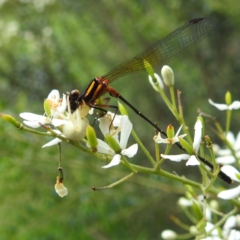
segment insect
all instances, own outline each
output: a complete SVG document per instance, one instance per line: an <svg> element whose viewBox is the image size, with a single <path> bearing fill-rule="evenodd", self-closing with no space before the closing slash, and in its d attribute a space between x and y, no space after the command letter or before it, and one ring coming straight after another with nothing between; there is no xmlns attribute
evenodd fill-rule
<svg viewBox="0 0 240 240"><path fill-rule="evenodd" d="M83 94L80 95L78 90L71 91L69 98L71 111L75 111L80 105L86 104L90 107L99 109L106 113L106 111L100 107L107 107L107 105L99 105L95 102L101 97L108 92L112 97L118 98L132 109L132 110L165 136L167 136L166 133L139 111L120 94L120 93L108 84L112 83L125 75L147 70L152 67L162 66L168 62L182 54L192 46L204 39L212 30L215 24L211 19L205 18L198 18L191 20L154 44L144 50L133 58L122 63L106 74L100 77L95 77L90 83ZM220 178L229 183L233 182L227 175L220 171L219 176ZM198 156L200 160L213 169L212 164L203 158ZM182 149L185 150L179 143L175 143ZM148 61L149 65L143 64ZM109 106L112 107L118 108L115 106Z"/></svg>

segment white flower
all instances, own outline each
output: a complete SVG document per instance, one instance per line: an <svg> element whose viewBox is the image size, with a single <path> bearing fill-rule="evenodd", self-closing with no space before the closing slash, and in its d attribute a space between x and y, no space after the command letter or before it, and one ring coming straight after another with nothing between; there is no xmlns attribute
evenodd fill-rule
<svg viewBox="0 0 240 240"><path fill-rule="evenodd" d="M121 149L122 149L120 153L115 153L115 152L108 144L103 141L97 138L98 142L98 147L97 145L98 152L105 154L111 155L113 156L112 160L109 164L102 167L103 168L107 168L118 165L121 161L121 155L127 156L127 157L131 158L136 154L138 149L138 145L137 144L133 144L133 145L127 148L127 142L131 132L132 128L132 124L129 120L127 116L121 116L120 119L118 115L115 116L116 120L115 124L114 121L113 124L119 125L117 129L113 128L111 128L109 133L109 125L112 121L110 117L106 115L104 117L99 119L100 124L100 128L102 131L103 135L110 134L115 140L119 145ZM89 147L88 143L87 146ZM120 133L120 138L119 136Z"/></svg>
<svg viewBox="0 0 240 240"><path fill-rule="evenodd" d="M52 90L49 94L46 100L45 100L48 105L49 105L51 112L51 116L54 118L58 118L59 114L61 114L65 112L67 105L66 96L64 93L62 100L60 97L59 91L57 90Z"/></svg>
<svg viewBox="0 0 240 240"><path fill-rule="evenodd" d="M25 112L20 114L20 117L26 120L22 121L28 126L34 128L40 127L41 125L50 124L57 128L53 130L58 134L69 139L74 140L80 140L84 138L86 133L86 128L88 124L88 120L85 117L90 108L86 105L83 105L76 109L75 113L71 113L69 101L63 93L63 99L60 99L60 95L58 90L52 90L48 96L44 103L45 111L46 111L45 116L39 115L32 113ZM42 146L45 147L52 146L62 141L57 138ZM68 105L68 112L65 111Z"/></svg>
<svg viewBox="0 0 240 240"><path fill-rule="evenodd" d="M208 100L210 104L214 106L218 109L222 111L227 110L235 110L240 108L240 101L234 101L231 105L223 104L219 104L215 103L210 99Z"/></svg>
<svg viewBox="0 0 240 240"><path fill-rule="evenodd" d="M85 107L85 106L78 107L72 114L69 106L69 111L65 117L65 123L62 127L62 132L56 132L59 134L69 139L76 141L78 141L84 138L86 134L86 130L87 126L89 123L87 118L82 118L82 111L85 112L85 109L81 109ZM52 146L62 141L58 138L53 139L53 140L42 146L42 148Z"/></svg>
<svg viewBox="0 0 240 240"><path fill-rule="evenodd" d="M219 237L219 235L218 231L215 227L211 222L207 222L205 229L205 230L207 233L211 231L211 236L210 236L207 238L204 239L207 240L205 239L211 240L221 240L223 239ZM215 230L212 230L213 229Z"/></svg>
<svg viewBox="0 0 240 240"><path fill-rule="evenodd" d="M170 159L168 160L179 162L183 160L188 160L186 164L186 166L193 165L200 165L200 162L197 160L196 155L199 149L201 140L202 130L202 122L199 120L197 120L197 121L194 128L195 128L195 132L193 146L194 154L190 155L190 154L169 155L160 154L162 155L160 156L166 159Z"/></svg>
<svg viewBox="0 0 240 240"><path fill-rule="evenodd" d="M240 232L235 230L234 228L239 228L240 224L240 215L235 215L237 216L230 216L226 221L223 227L223 235L224 239L234 240L239 239L240 239Z"/></svg>
<svg viewBox="0 0 240 240"><path fill-rule="evenodd" d="M220 198L227 200L235 198L239 196L240 194L240 186L238 186L236 187L228 190L224 190L217 194L219 195L216 195ZM238 182L240 182L239 178L236 176L240 176L240 172L235 168L231 166L225 165L227 166L223 166L221 169L224 173L228 174L229 177Z"/></svg>
<svg viewBox="0 0 240 240"><path fill-rule="evenodd" d="M33 113L25 112L20 114L20 118L21 117L26 120L23 121L25 125L26 125L33 128L37 128L45 124L51 124L55 126L55 127L59 127L67 122L63 119L64 118L58 117L63 114L67 106L66 96L64 93L62 99L60 99L60 95L58 90L52 90L49 94L47 98L44 103L47 105L50 110L50 115L45 113L48 116L38 115Z"/></svg>
<svg viewBox="0 0 240 240"><path fill-rule="evenodd" d="M216 145L214 146L216 150L215 151L218 156L216 159L217 164L218 163L225 164L231 164L235 162L236 160L232 154L233 153L229 150L231 149L218 149L220 148ZM234 136L232 132L228 132L226 135L226 138L231 145L236 154L236 156L240 158L240 131L238 134L236 138Z"/></svg>
<svg viewBox="0 0 240 240"><path fill-rule="evenodd" d="M154 138L153 138L156 143L161 143L172 144L176 144L174 143L179 142L179 138L182 138L186 136L188 134L183 134L179 136L178 136L181 130L182 126L183 125L181 125L176 134L173 138L165 138L165 139L161 137L161 133L159 132L158 131L158 135L154 136Z"/></svg>

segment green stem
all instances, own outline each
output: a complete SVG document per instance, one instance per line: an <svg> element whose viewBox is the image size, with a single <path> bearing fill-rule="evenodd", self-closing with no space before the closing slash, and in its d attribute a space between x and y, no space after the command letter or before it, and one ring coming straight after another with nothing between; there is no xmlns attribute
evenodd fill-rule
<svg viewBox="0 0 240 240"><path fill-rule="evenodd" d="M132 177L132 175L133 177L135 173L131 172L133 173L131 173L125 177L107 186L101 187L97 187L91 188L94 190L103 190L108 189L120 184L125 181Z"/></svg>
<svg viewBox="0 0 240 240"><path fill-rule="evenodd" d="M138 137L135 131L133 129L131 133L132 135L135 140L146 156L149 161L150 161L153 166L157 165L156 164L155 160L154 160L149 152L142 143L140 139Z"/></svg>
<svg viewBox="0 0 240 240"><path fill-rule="evenodd" d="M231 110L227 110L226 115L226 122L225 135L229 132L231 120L232 111Z"/></svg>

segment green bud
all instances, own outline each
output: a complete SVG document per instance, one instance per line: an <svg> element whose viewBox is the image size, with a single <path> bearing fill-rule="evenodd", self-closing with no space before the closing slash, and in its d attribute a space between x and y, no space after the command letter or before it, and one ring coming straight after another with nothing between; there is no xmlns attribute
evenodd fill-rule
<svg viewBox="0 0 240 240"><path fill-rule="evenodd" d="M207 224L206 218L205 220L204 218L200 220L196 226L197 230L200 231L204 230Z"/></svg>
<svg viewBox="0 0 240 240"><path fill-rule="evenodd" d="M118 107L121 114L122 115L127 115L128 117L128 113L126 109L122 103L118 102Z"/></svg>
<svg viewBox="0 0 240 240"><path fill-rule="evenodd" d="M192 186L185 184L185 189L186 187L187 193L188 193L192 196L196 195L195 194L194 189L193 190Z"/></svg>
<svg viewBox="0 0 240 240"><path fill-rule="evenodd" d="M92 150L92 152L97 152L98 141L97 140L96 134L94 128L89 125L88 125L86 129L86 134L88 141L89 144Z"/></svg>
<svg viewBox="0 0 240 240"><path fill-rule="evenodd" d="M168 86L169 86L169 87L174 85L174 75L173 71L169 66L165 65L162 68L161 72L163 79L164 83Z"/></svg>
<svg viewBox="0 0 240 240"><path fill-rule="evenodd" d="M193 148L191 147L187 141L182 138L179 138L179 141L182 146L187 152L187 153L191 155L194 154Z"/></svg>
<svg viewBox="0 0 240 240"><path fill-rule="evenodd" d="M145 68L149 75L154 79L155 78L154 75L154 71L150 63L144 59L143 61L144 65Z"/></svg>
<svg viewBox="0 0 240 240"><path fill-rule="evenodd" d="M216 200L211 200L210 203L210 207L214 209L215 210L219 210L219 202Z"/></svg>
<svg viewBox="0 0 240 240"><path fill-rule="evenodd" d="M172 138L175 136L174 127L170 124L169 124L166 131L167 133L167 137L171 139Z"/></svg>
<svg viewBox="0 0 240 240"><path fill-rule="evenodd" d="M232 101L232 99L231 94L228 90L225 95L225 100L227 105L231 105Z"/></svg>
<svg viewBox="0 0 240 240"><path fill-rule="evenodd" d="M20 123L14 118L10 115L6 114L4 114L0 113L0 117L3 117L1 118L8 122L19 128L21 127L21 123Z"/></svg>
<svg viewBox="0 0 240 240"><path fill-rule="evenodd" d="M106 135L105 138L106 141L111 148L117 153L121 153L121 149L119 145L111 135Z"/></svg>
<svg viewBox="0 0 240 240"><path fill-rule="evenodd" d="M207 134L205 137L204 135L204 138L206 142L206 144L208 148L212 147L212 143L210 138Z"/></svg>
<svg viewBox="0 0 240 240"><path fill-rule="evenodd" d="M200 220L204 217L203 216L202 210L198 202L194 199L192 199L193 203L193 206L192 207L195 214L198 220Z"/></svg>

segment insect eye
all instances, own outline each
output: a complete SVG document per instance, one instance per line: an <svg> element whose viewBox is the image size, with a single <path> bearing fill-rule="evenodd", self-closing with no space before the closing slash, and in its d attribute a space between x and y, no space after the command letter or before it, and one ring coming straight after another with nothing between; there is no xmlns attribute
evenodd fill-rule
<svg viewBox="0 0 240 240"><path fill-rule="evenodd" d="M80 92L79 91L75 89L76 90L72 90L69 97L71 98L69 99L76 99L80 96Z"/></svg>

